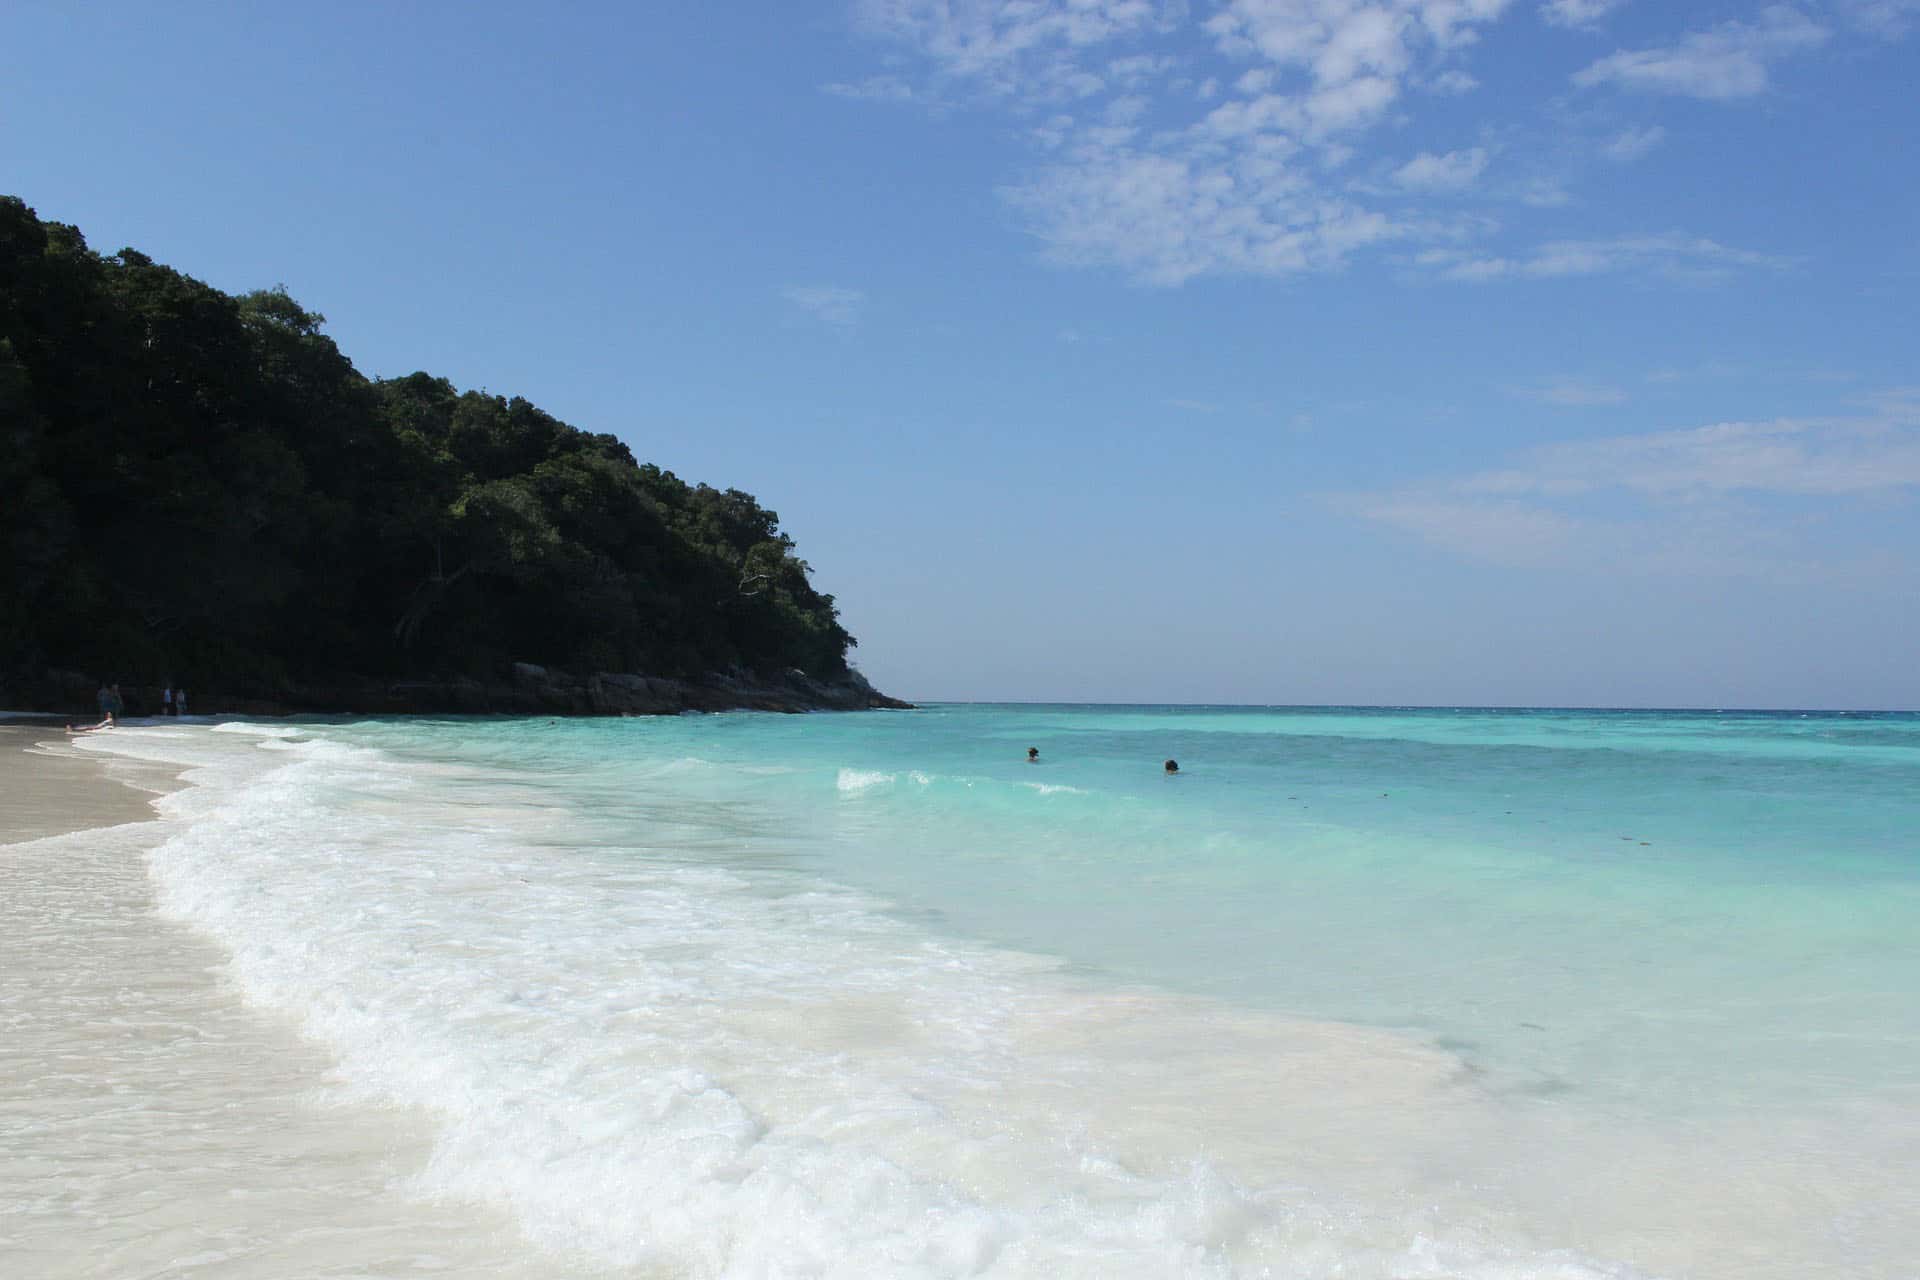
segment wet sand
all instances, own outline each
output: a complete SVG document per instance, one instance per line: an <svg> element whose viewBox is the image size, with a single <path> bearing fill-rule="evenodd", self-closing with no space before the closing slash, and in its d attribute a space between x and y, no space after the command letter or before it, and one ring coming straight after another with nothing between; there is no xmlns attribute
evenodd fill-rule
<svg viewBox="0 0 1920 1280"><path fill-rule="evenodd" d="M60 722L0 724L0 845L94 828L153 819L153 796L177 785L168 774L155 770L136 775L129 768L117 773L102 760L86 758L74 745Z"/></svg>

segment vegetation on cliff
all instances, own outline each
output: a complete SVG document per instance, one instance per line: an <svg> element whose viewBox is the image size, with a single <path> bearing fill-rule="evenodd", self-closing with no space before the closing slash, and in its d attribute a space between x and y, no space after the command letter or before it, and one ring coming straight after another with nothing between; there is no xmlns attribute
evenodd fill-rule
<svg viewBox="0 0 1920 1280"><path fill-rule="evenodd" d="M617 438L571 428L525 400L464 391L425 372L383 381L364 378L321 330L323 320L279 288L233 297L125 248L110 257L91 251L77 228L43 221L17 197L0 197L0 527L7 567L0 581L0 675L57 665L130 679L264 688L348 674L368 678L498 676L512 659L578 669L690 676L713 670L801 670L825 680L844 676L850 638L772 513L745 492L691 484L635 458Z"/></svg>

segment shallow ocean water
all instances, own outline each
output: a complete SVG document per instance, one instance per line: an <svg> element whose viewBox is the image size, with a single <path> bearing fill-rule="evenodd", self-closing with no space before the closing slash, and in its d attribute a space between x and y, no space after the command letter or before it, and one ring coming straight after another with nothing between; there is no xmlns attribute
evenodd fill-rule
<svg viewBox="0 0 1920 1280"><path fill-rule="evenodd" d="M899 714L601 721L459 720L128 728L89 748L186 765L193 787L166 798L148 863L161 915L223 949L222 980L260 1016L297 1029L328 1065L313 1101L373 1127L387 1114L419 1129L417 1166L391 1179L396 1206L464 1206L520 1236L525 1269L696 1276L1913 1276L1920 1237L1920 716L1874 715L943 706Z"/></svg>

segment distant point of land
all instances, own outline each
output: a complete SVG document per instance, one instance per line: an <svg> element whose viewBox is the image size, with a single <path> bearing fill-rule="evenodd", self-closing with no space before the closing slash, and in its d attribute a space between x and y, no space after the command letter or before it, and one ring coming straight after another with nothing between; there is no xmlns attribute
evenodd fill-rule
<svg viewBox="0 0 1920 1280"><path fill-rule="evenodd" d="M233 297L129 249L102 256L71 226L43 221L18 197L0 197L0 493L10 572L0 586L0 701L19 708L86 709L96 682L121 683L130 713L158 709L163 687L187 687L193 710L508 711L621 714L753 706L774 710L906 706L873 690L846 662L854 642L774 513L745 492L692 483L636 458L618 438L572 428L524 399L464 391L425 371L387 380L365 378L322 330L324 319L277 287Z"/></svg>

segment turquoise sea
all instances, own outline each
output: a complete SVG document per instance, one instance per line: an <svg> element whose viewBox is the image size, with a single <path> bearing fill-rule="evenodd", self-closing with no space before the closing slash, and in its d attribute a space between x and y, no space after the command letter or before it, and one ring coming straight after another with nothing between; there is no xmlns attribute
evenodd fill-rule
<svg viewBox="0 0 1920 1280"><path fill-rule="evenodd" d="M336 721L128 729L111 750L189 765L194 786L164 802L178 829L150 857L163 911L219 939L248 998L325 1046L357 1099L431 1114L435 1155L412 1193L482 1202L510 1212L530 1251L617 1276L1914 1277L1920 1251L1920 714L1888 713L942 705L903 713L610 720Z"/></svg>

